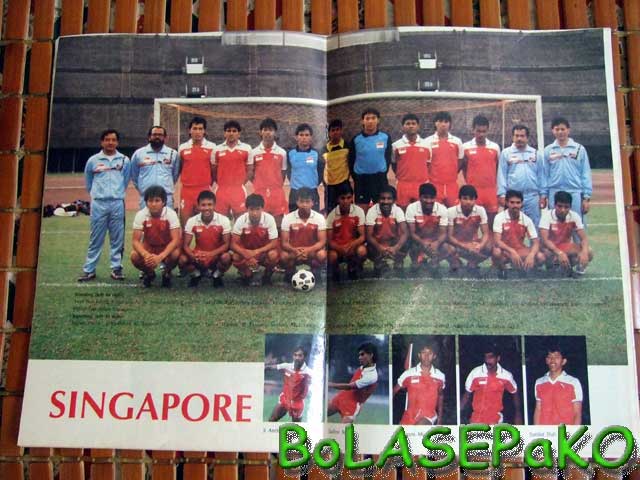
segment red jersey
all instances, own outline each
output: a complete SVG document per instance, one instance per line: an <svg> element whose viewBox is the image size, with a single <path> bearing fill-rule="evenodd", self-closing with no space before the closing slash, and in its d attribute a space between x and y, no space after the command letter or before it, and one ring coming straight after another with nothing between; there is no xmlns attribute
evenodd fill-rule
<svg viewBox="0 0 640 480"><path fill-rule="evenodd" d="M248 159L251 149L249 145L239 141L232 149L225 142L215 149L214 163L217 167L217 176L216 181L219 187L236 187L244 185L246 180Z"/></svg>
<svg viewBox="0 0 640 480"><path fill-rule="evenodd" d="M359 237L358 226L365 226L365 214L363 209L354 204L352 204L347 215L342 215L340 211L340 206L338 206L330 212L327 218L327 228L332 230L332 240L341 245L347 245Z"/></svg>
<svg viewBox="0 0 640 480"><path fill-rule="evenodd" d="M555 380L551 379L548 372L545 376L538 378L535 384L535 394L536 400L539 404L540 412L538 424L545 425L574 424L573 404L577 402L582 402L583 398L582 388L579 380L563 371Z"/></svg>
<svg viewBox="0 0 640 480"><path fill-rule="evenodd" d="M179 152L181 163L181 172L180 177L183 186L208 186L212 184L211 170L211 166L214 160L214 151L216 144L204 139L201 146L197 146L193 145L192 139L180 145Z"/></svg>
<svg viewBox="0 0 640 480"><path fill-rule="evenodd" d="M308 393L311 380L311 371L305 362L299 370L296 370L293 363L280 363L275 368L283 372L283 388L282 393L286 402L297 409L299 402L303 402Z"/></svg>
<svg viewBox="0 0 640 480"><path fill-rule="evenodd" d="M584 228L580 215L573 211L569 211L564 221L560 221L557 216L554 209L550 210L543 210L539 227L549 231L548 239L556 245L562 244L572 243L573 233L580 230L583 230Z"/></svg>
<svg viewBox="0 0 640 480"><path fill-rule="evenodd" d="M480 241L478 232L481 225L485 225L488 221L486 211L482 206L474 205L469 215L465 215L460 205L448 208L448 225L453 226L454 230L453 234L456 239L462 242L476 242Z"/></svg>
<svg viewBox="0 0 640 480"><path fill-rule="evenodd" d="M392 144L393 154L392 161L397 164L396 171L396 178L400 181L423 183L427 182L429 177L427 165L431 158L431 153L429 145L427 141L418 135L415 142L410 142L406 135Z"/></svg>
<svg viewBox="0 0 640 480"><path fill-rule="evenodd" d="M437 202L434 203L431 213L427 214L423 211L422 205L420 201L416 201L408 206L406 210L406 220L408 224L415 224L415 232L420 238L434 240L438 238L440 228L448 226L448 215L447 208L443 205Z"/></svg>
<svg viewBox="0 0 640 480"><path fill-rule="evenodd" d="M234 225L232 233L239 236L242 247L250 250L254 250L263 247L273 240L278 238L278 233L276 223L274 217L268 213L263 212L257 225L252 224L249 218L249 214L247 211L238 218Z"/></svg>
<svg viewBox="0 0 640 480"><path fill-rule="evenodd" d="M436 133L425 140L431 149L430 172L430 177L433 184L445 184L454 183L457 181L459 161L463 158L463 153L462 143L459 138L449 134L447 138L441 139Z"/></svg>
<svg viewBox="0 0 640 480"><path fill-rule="evenodd" d="M299 211L297 210L284 216L281 225L282 232L289 232L289 243L294 247L308 247L318 242L318 232L326 229L326 222L323 216L319 213L312 210L308 219L304 220L299 216Z"/></svg>
<svg viewBox="0 0 640 480"><path fill-rule="evenodd" d="M486 423L491 425L501 423L502 419L503 401L502 402L504 390L512 394L517 393L517 385L511 373L503 368L498 363L496 372L489 372L485 364L482 364L471 371L467 377L465 384L466 391L473 394L471 423Z"/></svg>
<svg viewBox="0 0 640 480"><path fill-rule="evenodd" d="M282 172L287 170L287 155L286 151L274 143L272 147L268 149L264 147L262 143L261 143L249 153L248 162L249 165L254 165L254 178L253 183L255 191L264 191L268 189L277 189L283 187L283 179Z"/></svg>
<svg viewBox="0 0 640 480"><path fill-rule="evenodd" d="M439 370L432 366L429 372L424 372L419 363L418 365L405 371L398 379L398 385L407 391L408 403L405 414L401 423L406 424L413 424L422 417L432 419L437 416L437 405L439 394L445 387L445 375Z"/></svg>
<svg viewBox="0 0 640 480"><path fill-rule="evenodd" d="M351 378L350 383L355 383L357 388L356 389L344 391L343 393L351 394L356 402L360 404L364 403L373 393L377 387L378 374L375 364L369 367L359 367Z"/></svg>
<svg viewBox="0 0 640 480"><path fill-rule="evenodd" d="M146 207L136 213L133 224L133 230L143 230L143 242L148 245L155 247L166 247L171 241L171 230L180 228L179 220L175 211L168 207L164 207L159 217L152 217L147 207Z"/></svg>
<svg viewBox="0 0 640 480"><path fill-rule="evenodd" d="M472 185L477 188L497 188L497 169L500 152L500 147L495 143L487 139L485 145L478 146L475 138L463 144L463 152L466 159L466 183Z"/></svg>
<svg viewBox="0 0 640 480"><path fill-rule="evenodd" d="M231 233L230 220L226 217L214 211L213 218L209 223L205 223L202 219L202 215L199 214L189 218L185 226L185 233L192 235L195 239L195 249L202 251L212 251L220 247L224 242L223 235Z"/></svg>
<svg viewBox="0 0 640 480"><path fill-rule="evenodd" d="M388 217L382 214L379 203L369 209L366 215L366 226L373 226L373 236L378 242L384 245L395 245L398 241L401 235L400 224L406 221L404 213L401 208L394 204Z"/></svg>
<svg viewBox="0 0 640 480"><path fill-rule="evenodd" d="M531 239L537 238L537 232L531 219L522 212L520 212L519 219L512 220L507 209L498 214L495 218L493 226L493 231L501 234L502 241L510 247L516 249L525 248L525 240L527 236Z"/></svg>

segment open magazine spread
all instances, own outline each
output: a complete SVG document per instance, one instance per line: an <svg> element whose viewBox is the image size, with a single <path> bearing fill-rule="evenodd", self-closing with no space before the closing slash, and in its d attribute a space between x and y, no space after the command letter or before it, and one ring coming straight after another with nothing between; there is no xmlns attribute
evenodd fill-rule
<svg viewBox="0 0 640 480"><path fill-rule="evenodd" d="M313 442L330 436L343 442L346 424L355 423L361 453L379 453L398 426L403 425L414 452L422 452L421 436L434 425L512 423L528 438L556 438L558 424L591 425L596 431L612 424L638 428L637 393L609 31L596 30L544 32L403 28L327 37L274 32L202 35L103 35L62 38L58 41L34 322L19 443L28 446L235 451L278 451L278 427L288 421L302 424Z"/></svg>

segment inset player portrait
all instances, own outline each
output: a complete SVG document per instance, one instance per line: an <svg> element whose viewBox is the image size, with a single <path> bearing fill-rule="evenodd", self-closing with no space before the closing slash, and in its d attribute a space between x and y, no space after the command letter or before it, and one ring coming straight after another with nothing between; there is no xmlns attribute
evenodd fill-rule
<svg viewBox="0 0 640 480"><path fill-rule="evenodd" d="M460 424L481 423L492 425L503 423L522 425L524 416L522 370L522 355L521 338L517 336L468 336L464 335L459 337L460 393Z"/></svg>
<svg viewBox="0 0 640 480"><path fill-rule="evenodd" d="M384 335L330 335L328 341L328 390L327 421L333 423L382 424L389 424L389 337Z"/></svg>
<svg viewBox="0 0 640 480"><path fill-rule="evenodd" d="M525 340L526 370L528 393L528 409L529 423L535 425L589 425L591 421L589 405L586 336L526 336Z"/></svg>
<svg viewBox="0 0 640 480"><path fill-rule="evenodd" d="M392 338L393 424L410 425L451 425L457 423L456 402L455 339L454 335L394 335Z"/></svg>
<svg viewBox="0 0 640 480"><path fill-rule="evenodd" d="M280 422L301 422L322 421L323 374L325 346L324 337L320 335L302 334L267 334L265 340L265 362L263 417L263 421Z"/></svg>

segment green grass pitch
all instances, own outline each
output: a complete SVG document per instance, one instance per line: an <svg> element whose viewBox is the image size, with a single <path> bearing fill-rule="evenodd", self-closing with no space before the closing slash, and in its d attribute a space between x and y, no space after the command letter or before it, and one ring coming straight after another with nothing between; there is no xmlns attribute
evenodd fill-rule
<svg viewBox="0 0 640 480"><path fill-rule="evenodd" d="M175 278L172 289L160 289L158 280L151 289L141 289L137 273L129 262L132 220L135 212L127 212L125 282L116 282L109 278L108 249L105 245L96 283L78 285L76 281L85 257L89 231L89 217L43 219L37 297L31 349L31 358L115 360L194 361L264 361L264 333L323 333L326 317L328 333L370 333L587 335L588 364L627 364L621 271L615 209L614 205L594 205L588 217L588 235L596 257L582 280L537 278L500 281L492 277L484 280L452 279L433 280L428 278L375 280L369 279L305 293L295 292L276 276L274 287L241 287L233 268L225 277L226 287L215 291L206 280L196 289L187 289L187 279ZM486 261L482 271L490 272Z"/></svg>

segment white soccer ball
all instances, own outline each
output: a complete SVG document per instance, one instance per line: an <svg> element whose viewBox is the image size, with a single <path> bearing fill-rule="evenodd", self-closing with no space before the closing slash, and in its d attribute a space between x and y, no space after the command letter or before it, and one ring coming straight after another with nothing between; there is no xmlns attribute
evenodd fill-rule
<svg viewBox="0 0 640 480"><path fill-rule="evenodd" d="M296 290L303 291L309 291L313 289L315 285L315 278L312 272L302 269L296 272L293 276L291 280L292 287Z"/></svg>

